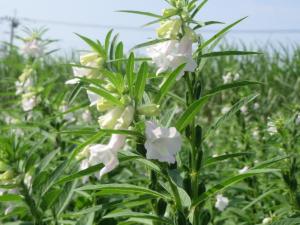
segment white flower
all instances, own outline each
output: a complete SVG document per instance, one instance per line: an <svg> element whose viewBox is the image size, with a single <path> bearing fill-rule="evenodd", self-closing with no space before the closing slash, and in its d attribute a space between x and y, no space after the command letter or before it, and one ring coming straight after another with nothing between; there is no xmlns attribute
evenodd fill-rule
<svg viewBox="0 0 300 225"><path fill-rule="evenodd" d="M134 114L134 108L131 106L127 106L124 110L120 117L117 121L117 123L114 128L117 129L127 129L129 127L133 120Z"/></svg>
<svg viewBox="0 0 300 225"><path fill-rule="evenodd" d="M82 120L87 123L90 122L91 122L92 118L92 116L90 110L86 109L88 110L85 110L82 114Z"/></svg>
<svg viewBox="0 0 300 225"><path fill-rule="evenodd" d="M273 135L277 133L278 131L276 126L274 122L270 121L267 123L267 130L271 136L272 135Z"/></svg>
<svg viewBox="0 0 300 225"><path fill-rule="evenodd" d="M228 73L222 76L222 77L224 84L230 83L232 80L232 75L229 71Z"/></svg>
<svg viewBox="0 0 300 225"><path fill-rule="evenodd" d="M256 102L255 104L254 102L254 107L253 105L254 110L258 110L260 108L260 104Z"/></svg>
<svg viewBox="0 0 300 225"><path fill-rule="evenodd" d="M16 95L17 95L28 92L29 90L33 85L33 79L31 78L27 78L24 82L20 81L16 81L15 83L16 89Z"/></svg>
<svg viewBox="0 0 300 225"><path fill-rule="evenodd" d="M117 123L117 121L120 117L122 114L124 110L124 107L114 107L114 108L108 111L105 115L101 116L98 118L98 122L100 126L100 128L105 129L113 129Z"/></svg>
<svg viewBox="0 0 300 225"><path fill-rule="evenodd" d="M44 50L43 51L43 46L41 44L38 40L34 39L35 40L27 41L26 40L25 44L22 49L23 53L29 56L34 57L38 57L42 55Z"/></svg>
<svg viewBox="0 0 300 225"><path fill-rule="evenodd" d="M227 111L228 113L231 108L230 106L224 106L221 110L221 112L223 115L227 113Z"/></svg>
<svg viewBox="0 0 300 225"><path fill-rule="evenodd" d="M117 152L125 145L125 140L126 136L118 134L113 134L108 144L106 145L99 144L89 147L90 153L90 155L88 161L90 165L95 165L101 163L105 165L100 171L98 178L100 179L104 174L108 173L117 167L119 163L117 156Z"/></svg>
<svg viewBox="0 0 300 225"><path fill-rule="evenodd" d="M300 114L299 114L296 116L295 123L297 126L300 125Z"/></svg>
<svg viewBox="0 0 300 225"><path fill-rule="evenodd" d="M216 196L216 200L215 207L220 211L224 211L224 209L228 206L229 202L229 200L226 196L225 198L224 196L219 194L219 195Z"/></svg>
<svg viewBox="0 0 300 225"><path fill-rule="evenodd" d="M36 96L31 94L31 93L27 94L24 94L22 97L22 107L25 112L30 111L37 105L37 98Z"/></svg>
<svg viewBox="0 0 300 225"><path fill-rule="evenodd" d="M13 211L14 207L12 204L8 204L10 205L5 209L4 214L5 215L7 215Z"/></svg>
<svg viewBox="0 0 300 225"><path fill-rule="evenodd" d="M176 40L171 40L156 44L147 49L149 55L157 66L158 67L157 74L167 71L169 69L175 69L182 64L186 63L186 65L182 72L178 75L177 79L180 79L183 75L186 70L192 72L196 69L197 65L195 61L193 60L192 55L192 46L193 42L188 36L184 36L180 41Z"/></svg>
<svg viewBox="0 0 300 225"><path fill-rule="evenodd" d="M247 114L248 110L247 105L246 107L245 105L241 107L240 110L242 113L243 114Z"/></svg>
<svg viewBox="0 0 300 225"><path fill-rule="evenodd" d="M32 176L30 174L26 173L24 179L24 184L28 187L26 188L30 188L32 184Z"/></svg>
<svg viewBox="0 0 300 225"><path fill-rule="evenodd" d="M250 167L246 166L244 167L238 171L239 174L243 174L247 172L249 169L249 168Z"/></svg>
<svg viewBox="0 0 300 225"><path fill-rule="evenodd" d="M234 81L239 80L240 76L240 74L238 73L236 73L233 78Z"/></svg>
<svg viewBox="0 0 300 225"><path fill-rule="evenodd" d="M262 224L268 224L272 222L272 218L268 217L263 219Z"/></svg>
<svg viewBox="0 0 300 225"><path fill-rule="evenodd" d="M176 159L175 158L176 153L180 151L182 142L180 134L176 129L175 127L167 128L158 127L154 122L147 121L146 124L146 138L145 147L147 151L146 155L147 159L156 159L162 162L175 163Z"/></svg>
<svg viewBox="0 0 300 225"><path fill-rule="evenodd" d="M252 133L253 138L257 140L259 139L259 132L258 128L255 128Z"/></svg>
<svg viewBox="0 0 300 225"><path fill-rule="evenodd" d="M78 79L86 76L90 73L90 69L86 68L73 66L72 69L73 70L73 74L75 78L69 80L64 83L67 84L76 84L80 82L80 79Z"/></svg>

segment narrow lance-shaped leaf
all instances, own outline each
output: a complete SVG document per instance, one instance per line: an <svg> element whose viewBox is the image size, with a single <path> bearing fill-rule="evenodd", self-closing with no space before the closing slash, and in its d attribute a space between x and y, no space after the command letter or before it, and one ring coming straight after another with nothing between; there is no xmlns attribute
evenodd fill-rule
<svg viewBox="0 0 300 225"><path fill-rule="evenodd" d="M259 94L254 94L256 95L251 95L244 98L239 101L232 106L228 112L227 112L222 116L218 119L214 125L210 127L205 136L205 138L211 134L213 130L215 130L219 128L223 123L229 119L234 115L235 115L238 110L240 110L241 107L249 103L255 99L258 95Z"/></svg>
<svg viewBox="0 0 300 225"><path fill-rule="evenodd" d="M204 105L208 100L211 97L209 96L205 96L200 99L192 103L186 110L183 114L178 120L176 124L176 126L177 130L182 131L185 127L189 125L199 112Z"/></svg>
<svg viewBox="0 0 300 225"><path fill-rule="evenodd" d="M105 40L105 47L106 55L110 54L109 53L110 41L113 30L112 28L107 34Z"/></svg>
<svg viewBox="0 0 300 225"><path fill-rule="evenodd" d="M104 56L102 55L106 55L105 52L105 51L99 41L98 43L82 35L76 33L74 33L78 36L88 44L93 50L97 52L101 55Z"/></svg>
<svg viewBox="0 0 300 225"><path fill-rule="evenodd" d="M170 40L166 38L163 39L157 39L142 43L137 45L132 48L132 50L135 49L137 49L149 46L154 45L158 43L164 42Z"/></svg>
<svg viewBox="0 0 300 225"><path fill-rule="evenodd" d="M259 52L247 51L221 51L219 52L213 52L204 54L198 57L205 58L214 57L231 56L235 56L248 55L252 55L263 54Z"/></svg>
<svg viewBox="0 0 300 225"><path fill-rule="evenodd" d="M121 106L123 105L121 101L117 98L104 89L102 88L97 88L89 86L90 87L86 87L86 89L101 96L107 100L115 104L116 105Z"/></svg>
<svg viewBox="0 0 300 225"><path fill-rule="evenodd" d="M120 12L127 13L136 14L148 16L157 18L161 18L163 16L149 12L142 11L128 10L119 10L116 12Z"/></svg>
<svg viewBox="0 0 300 225"><path fill-rule="evenodd" d="M239 23L243 20L247 18L248 17L245 17L231 24L220 31L211 38L198 47L197 52L199 52L204 48L210 44L219 37L225 33L233 27Z"/></svg>
<svg viewBox="0 0 300 225"><path fill-rule="evenodd" d="M135 97L137 102L141 101L145 89L146 81L148 73L148 64L145 62L143 62L137 75L135 86Z"/></svg>
<svg viewBox="0 0 300 225"><path fill-rule="evenodd" d="M168 200L170 200L170 196L169 195L160 193L141 186L132 185L128 184L104 184L102 185L89 185L78 188L77 190L84 191L99 191L104 194L108 195L121 194L136 194L149 195Z"/></svg>
<svg viewBox="0 0 300 225"><path fill-rule="evenodd" d="M159 103L164 96L168 93L170 89L174 84L176 81L176 79L185 66L187 64L182 64L172 72L169 75L166 80L162 84L158 94L155 99L155 102L158 103Z"/></svg>
<svg viewBox="0 0 300 225"><path fill-rule="evenodd" d="M203 7L208 1L209 0L204 0L204 1L200 3L196 9L195 9L191 15L191 18L194 18L201 9L202 7L203 9Z"/></svg>
<svg viewBox="0 0 300 225"><path fill-rule="evenodd" d="M132 95L133 92L133 88L134 72L134 63L135 59L134 54L135 53L131 52L127 63L126 70L126 77L128 86L130 90L129 90Z"/></svg>

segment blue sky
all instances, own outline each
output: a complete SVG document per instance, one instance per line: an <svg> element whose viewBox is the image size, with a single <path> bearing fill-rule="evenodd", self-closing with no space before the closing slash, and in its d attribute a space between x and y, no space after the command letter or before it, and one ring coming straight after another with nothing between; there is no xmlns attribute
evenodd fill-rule
<svg viewBox="0 0 300 225"><path fill-rule="evenodd" d="M130 15L114 12L119 9L132 9L159 13L165 6L164 0L87 0L83 1L75 0L0 0L0 17L10 15L16 10L18 17L23 18L23 17L36 19L62 21L77 23L97 24L113 27L118 32L128 48L138 43L143 42L156 35L152 29L145 30L142 28L136 30L118 29L121 26L138 27L150 20L142 16L134 15ZM199 20L218 20L230 23L244 16L250 16L234 29L241 30L300 29L300 0L210 0L199 16ZM52 38L60 39L59 46L65 50L73 48L77 49L84 48L83 44L74 34L74 32L82 34L89 37L102 39L108 29L94 28L79 26L65 26L53 24L49 24L45 22L39 23L29 23L23 20L22 25L37 27L44 25L50 29L48 35ZM228 41L237 41L242 40L249 44L257 43L261 45L271 42L282 42L287 44L294 43L300 43L300 33L259 34L253 33L234 33L228 36ZM8 35L3 33L9 30L5 22L0 23L0 40L8 40ZM216 26L211 29L218 29L222 26ZM206 37L213 34L205 34Z"/></svg>

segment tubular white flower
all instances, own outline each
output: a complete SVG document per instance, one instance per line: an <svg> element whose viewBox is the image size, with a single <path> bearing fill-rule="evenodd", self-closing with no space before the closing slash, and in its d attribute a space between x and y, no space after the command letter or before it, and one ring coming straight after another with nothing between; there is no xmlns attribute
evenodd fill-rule
<svg viewBox="0 0 300 225"><path fill-rule="evenodd" d="M277 127L276 126L274 122L273 121L269 121L267 124L267 130L270 135L276 135L274 134L278 133Z"/></svg>
<svg viewBox="0 0 300 225"><path fill-rule="evenodd" d="M172 40L156 44L151 47L147 49L149 55L157 66L158 67L157 74L167 71L169 69L175 69L182 64L186 63L186 65L182 72L178 75L177 79L180 79L183 75L186 70L192 72L196 69L197 65L195 61L193 60L192 55L192 47L193 41L188 36L184 36L180 41Z"/></svg>
<svg viewBox="0 0 300 225"><path fill-rule="evenodd" d="M15 82L16 90L16 95L17 95L28 92L33 85L33 80L32 78L28 78L24 81L17 81Z"/></svg>
<svg viewBox="0 0 300 225"><path fill-rule="evenodd" d="M295 123L297 126L300 125L300 114L299 114L296 116Z"/></svg>
<svg viewBox="0 0 300 225"><path fill-rule="evenodd" d="M31 57L40 57L43 53L44 50L42 45L41 44L38 40L34 39L35 40L26 41L25 44L22 49L22 52L27 55Z"/></svg>
<svg viewBox="0 0 300 225"><path fill-rule="evenodd" d="M263 219L262 224L268 224L272 222L272 218L268 217Z"/></svg>
<svg viewBox="0 0 300 225"><path fill-rule="evenodd" d="M175 155L180 151L182 142L180 134L176 129L175 127L167 128L158 127L154 122L147 121L146 124L146 138L145 147L147 151L146 157L149 159L156 159L160 161L160 162L175 163L176 160Z"/></svg>
<svg viewBox="0 0 300 225"><path fill-rule="evenodd" d="M223 196L223 195L220 194L216 196L216 201L215 206L218 210L222 212L227 207L229 203L229 199L228 198Z"/></svg>
<svg viewBox="0 0 300 225"><path fill-rule="evenodd" d="M244 167L238 171L239 174L243 174L247 172L249 169L249 168L250 167L246 166Z"/></svg>
<svg viewBox="0 0 300 225"><path fill-rule="evenodd" d="M117 123L115 127L115 129L127 129L129 127L133 120L134 114L134 108L131 106L127 106L123 112L120 117L117 121Z"/></svg>
<svg viewBox="0 0 300 225"><path fill-rule="evenodd" d="M100 126L100 128L105 129L113 129L117 123L117 121L123 113L124 109L123 107L114 107L114 108L108 111L105 115L101 116L98 118L98 122Z"/></svg>
<svg viewBox="0 0 300 225"><path fill-rule="evenodd" d="M22 107L25 112L30 111L37 105L37 97L31 93L27 93L29 94L24 94L22 97Z"/></svg>

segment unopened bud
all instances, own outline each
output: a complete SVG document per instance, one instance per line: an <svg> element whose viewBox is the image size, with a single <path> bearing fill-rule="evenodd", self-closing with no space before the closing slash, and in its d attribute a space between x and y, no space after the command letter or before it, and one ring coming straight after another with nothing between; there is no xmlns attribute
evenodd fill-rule
<svg viewBox="0 0 300 225"><path fill-rule="evenodd" d="M104 115L99 117L98 120L98 122L100 126L100 128L105 129L112 129L114 128L116 124L118 119L119 119L122 114L124 110L124 107L115 107L109 111Z"/></svg>
<svg viewBox="0 0 300 225"><path fill-rule="evenodd" d="M114 104L106 99L102 97L97 101L97 109L99 112L103 112L111 109L114 107Z"/></svg>
<svg viewBox="0 0 300 225"><path fill-rule="evenodd" d="M150 116L156 116L159 114L160 110L159 107L161 106L154 104L146 104L148 105L143 105L139 107L138 108L138 112L143 115Z"/></svg>
<svg viewBox="0 0 300 225"><path fill-rule="evenodd" d="M176 39L181 27L182 23L180 19L177 19L173 20L169 20L165 22L162 23L161 27L157 29L157 33L158 37L163 38L167 38Z"/></svg>
<svg viewBox="0 0 300 225"><path fill-rule="evenodd" d="M127 106L123 112L121 116L117 121L116 127L114 128L119 129L127 129L129 127L133 120L134 114L134 108L131 106Z"/></svg>
<svg viewBox="0 0 300 225"><path fill-rule="evenodd" d="M14 177L14 172L11 170L7 170L7 171L1 174L0 177L0 181L9 181L13 179Z"/></svg>
<svg viewBox="0 0 300 225"><path fill-rule="evenodd" d="M167 8L169 9L164 9L163 12L163 16L166 17L170 17L177 14L177 9L173 8Z"/></svg>

